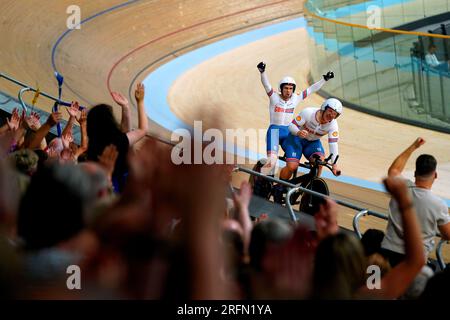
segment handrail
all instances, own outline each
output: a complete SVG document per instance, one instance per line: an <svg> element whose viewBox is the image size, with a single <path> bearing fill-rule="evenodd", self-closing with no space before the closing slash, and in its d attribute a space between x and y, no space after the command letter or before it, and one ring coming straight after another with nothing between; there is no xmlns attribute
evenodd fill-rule
<svg viewBox="0 0 450 320"><path fill-rule="evenodd" d="M22 88L19 92L18 96L20 104L21 105L23 110L24 110L26 114L27 112L27 108L24 102L22 97L23 93L27 91L31 91L32 90L28 87L24 87L26 88Z"/></svg>
<svg viewBox="0 0 450 320"><path fill-rule="evenodd" d="M409 31L393 29L377 27L370 28L367 26L358 24L350 23L323 17L315 14L310 11L305 4L304 9L305 14L309 15L318 19L321 20L350 27L362 28L371 31L371 30L380 31L391 33L404 34L408 35L423 36L437 38L450 39L450 36L446 35L434 34L429 34L429 33Z"/></svg>
<svg viewBox="0 0 450 320"><path fill-rule="evenodd" d="M449 240L447 240L441 239L436 248L436 257L439 265L441 269L442 270L446 269L446 264L442 256L442 246L445 244L449 244L450 242Z"/></svg>
<svg viewBox="0 0 450 320"><path fill-rule="evenodd" d="M359 221L361 217L368 215L376 217L384 220L388 220L388 216L384 214L382 214L375 212L367 210L361 210L359 213L354 216L353 221L353 227L355 232L361 240L362 236L359 226Z"/></svg>
<svg viewBox="0 0 450 320"><path fill-rule="evenodd" d="M288 208L288 211L293 222L296 223L297 221L297 219L294 212L293 207L290 201L289 200L293 192L294 192L300 189L296 188L290 188L286 195L286 204Z"/></svg>
<svg viewBox="0 0 450 320"><path fill-rule="evenodd" d="M323 194L307 189L297 185L294 185L288 182L269 176L263 174L250 169L238 166L238 170L249 174L254 175L273 182L281 184L290 188L293 188L312 195L325 199L329 198L334 200L338 204L358 211L365 210L375 216L384 216L384 214L375 211L367 210L369 209L359 207L348 202L332 198ZM290 203L287 200L286 203Z"/></svg>
<svg viewBox="0 0 450 320"><path fill-rule="evenodd" d="M27 85L24 83L13 78L9 76L4 73L0 72L0 78L3 78L20 86L24 88L20 90L19 95L19 99L21 102L22 106L26 111L26 107L21 99L21 93L25 92L26 91L30 91L37 92L37 89ZM61 105L65 106L69 106L72 104L69 102L63 101L51 95L46 93L47 92L40 91L40 95L41 95L49 99L59 103ZM80 106L80 108L84 108L86 107Z"/></svg>
<svg viewBox="0 0 450 320"><path fill-rule="evenodd" d="M359 220L362 216L366 216L368 213L368 211L366 210L361 210L361 211L357 213L354 217L352 222L353 224L354 231L355 231L359 239L363 238L362 237L362 235L359 229Z"/></svg>

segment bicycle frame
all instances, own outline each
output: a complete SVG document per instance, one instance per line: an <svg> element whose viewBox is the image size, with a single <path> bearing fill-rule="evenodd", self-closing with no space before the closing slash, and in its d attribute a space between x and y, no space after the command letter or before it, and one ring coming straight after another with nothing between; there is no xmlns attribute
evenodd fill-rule
<svg viewBox="0 0 450 320"><path fill-rule="evenodd" d="M305 174L300 176L296 176L288 181L290 183L312 191L312 183L314 179L319 178L319 168L321 165L318 160L307 164L300 163L299 166L311 170ZM299 196L303 196L304 191L297 190L298 195L295 199L293 204L297 204L296 200L297 200ZM289 198L290 203L290 195L288 198L286 195L286 204ZM310 204L313 198L310 198ZM323 181L325 184L326 185L325 181Z"/></svg>

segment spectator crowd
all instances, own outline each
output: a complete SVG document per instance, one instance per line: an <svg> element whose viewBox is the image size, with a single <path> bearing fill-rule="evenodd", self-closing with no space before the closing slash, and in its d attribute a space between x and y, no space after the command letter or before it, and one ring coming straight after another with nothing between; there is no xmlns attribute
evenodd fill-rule
<svg viewBox="0 0 450 320"><path fill-rule="evenodd" d="M444 288L450 287L450 268L439 272L426 264L437 231L445 239L450 239L450 219L446 204L431 193L431 187L437 176L437 161L430 155L420 155L416 163L415 183L399 176L411 154L425 142L421 137L394 160L383 183L392 197L387 231L368 230L360 241L353 233L340 229L337 223L338 205L328 198L314 216L315 230L267 216L253 219L248 211L253 189L248 182L243 182L239 189L229 190L233 167L228 165L174 165L171 160L171 147L148 136L148 121L144 111L145 86L139 84L135 91L139 128L132 129L129 102L121 93L113 93L113 99L120 106L122 117L120 125L115 118L112 106L103 103L83 110L76 101L66 109L69 119L60 137L47 141L49 130L63 119L61 112L53 112L43 122L37 113L24 114L15 109L0 130L0 296L8 298L45 299L374 299L432 299L444 295ZM81 290L69 290L67 268L74 265L81 270ZM379 289L368 286L368 266L377 266L381 271ZM80 126L81 144L75 144L72 130L75 123Z"/></svg>

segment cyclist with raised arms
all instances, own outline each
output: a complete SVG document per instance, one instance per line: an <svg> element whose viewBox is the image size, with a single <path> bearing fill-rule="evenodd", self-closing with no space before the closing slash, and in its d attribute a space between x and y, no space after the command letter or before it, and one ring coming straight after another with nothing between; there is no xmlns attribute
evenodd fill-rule
<svg viewBox="0 0 450 320"><path fill-rule="evenodd" d="M309 107L304 109L291 123L289 127L290 134L282 146L286 153L286 166L280 171L280 179L286 180L290 179L291 175L297 170L302 153L310 161L314 161L313 156L315 154L319 155L321 160L324 160L325 153L320 138L325 135L328 135L328 140L330 153L333 154L331 161L333 163L338 155L338 149L339 131L337 119L342 113L343 109L342 104L338 99L333 98L329 98L322 104L320 108ZM334 175L340 175L340 171L337 164L333 164L332 169ZM321 166L319 169L319 176L321 171Z"/></svg>
<svg viewBox="0 0 450 320"><path fill-rule="evenodd" d="M260 62L257 67L261 74L261 81L270 100L269 106L270 118L270 125L267 131L266 137L268 162L265 166L273 168L272 164L275 164L278 157L278 149L279 145L283 145L284 140L289 136L289 126L293 118L295 109L299 103L318 90L323 86L325 82L334 77L334 73L330 71L320 80L302 92L295 94L296 86L296 82L292 77L286 76L279 83L279 88L280 92L275 92L269 81L265 71L266 65L264 62Z"/></svg>

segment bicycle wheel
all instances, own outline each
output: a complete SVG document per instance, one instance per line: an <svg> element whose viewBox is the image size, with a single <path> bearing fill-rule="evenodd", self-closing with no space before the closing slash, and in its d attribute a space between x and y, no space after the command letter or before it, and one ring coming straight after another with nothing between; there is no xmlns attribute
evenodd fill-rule
<svg viewBox="0 0 450 320"><path fill-rule="evenodd" d="M318 211L319 205L323 202L322 198L306 193L304 193L301 199L299 208L301 212L313 215ZM329 195L329 191L328 187L326 183L323 179L319 178L314 178L307 187L307 189L326 195Z"/></svg>

